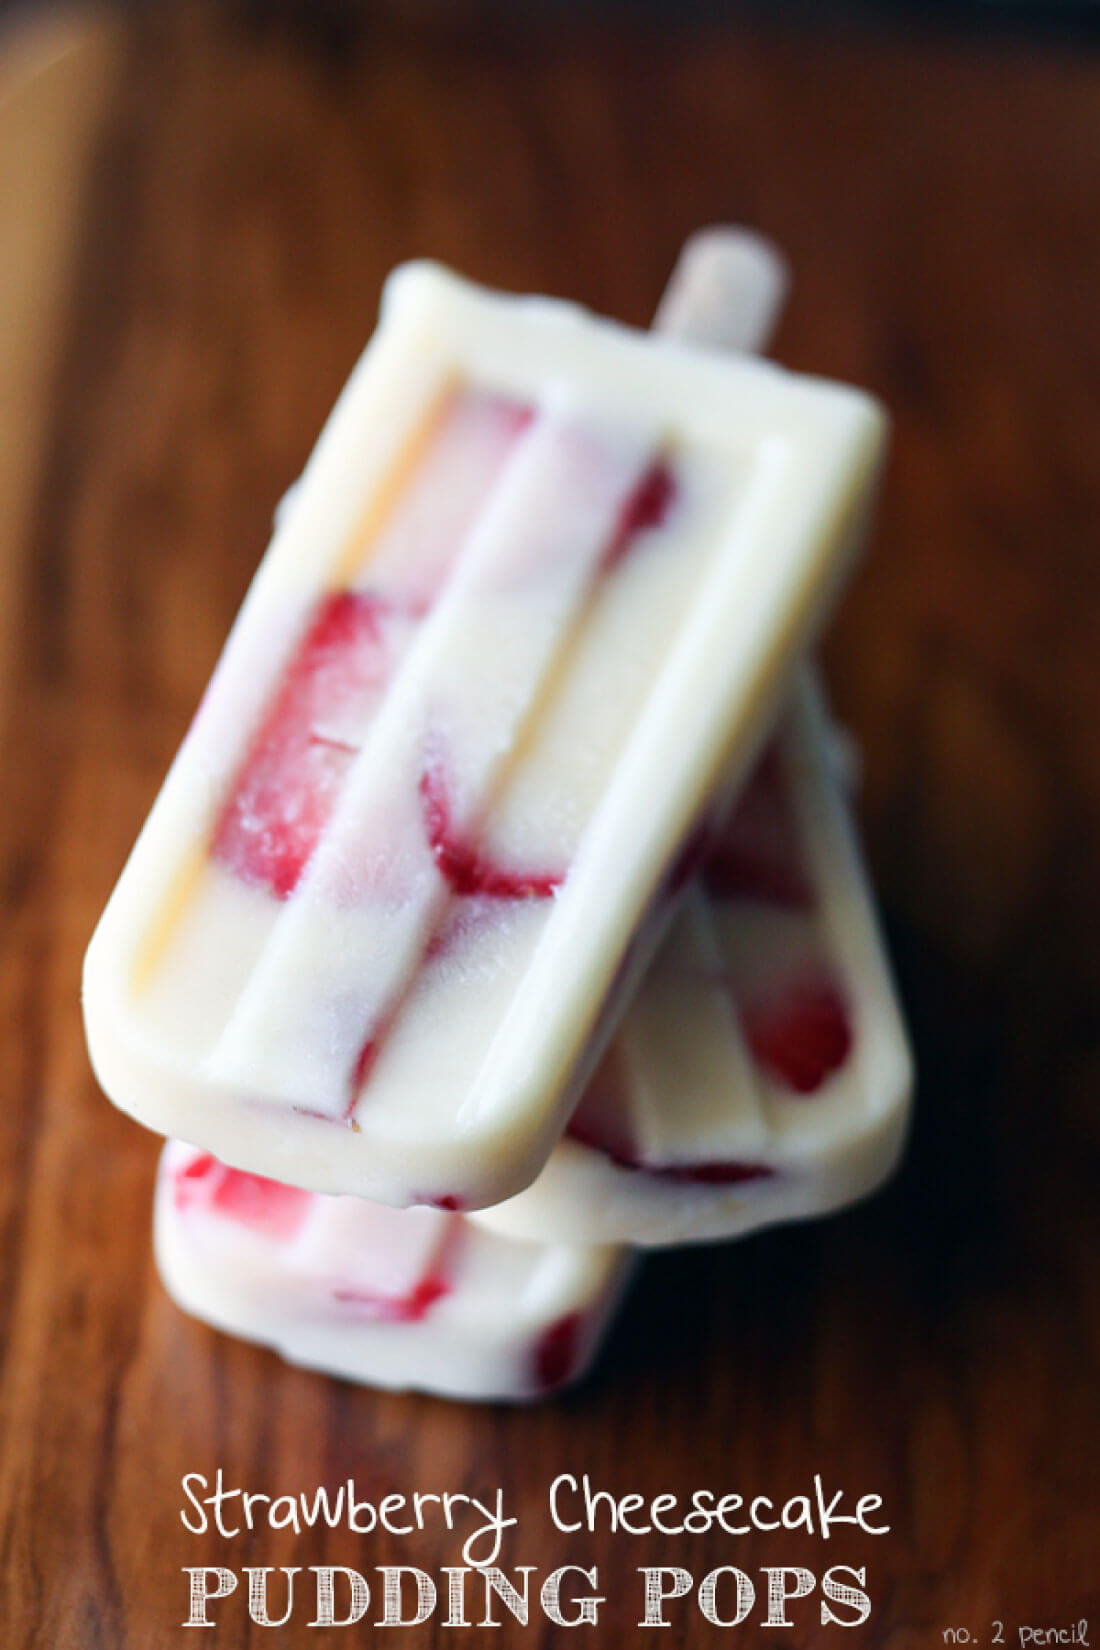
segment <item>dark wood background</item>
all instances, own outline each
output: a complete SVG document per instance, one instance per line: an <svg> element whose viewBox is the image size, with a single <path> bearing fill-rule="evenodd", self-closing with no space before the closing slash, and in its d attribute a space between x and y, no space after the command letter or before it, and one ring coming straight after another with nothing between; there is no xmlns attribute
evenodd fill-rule
<svg viewBox="0 0 1100 1650"><path fill-rule="evenodd" d="M1019 1625L1062 1626L1099 1609L1097 1113L1100 895L1100 329L1100 55L1087 38L925 22L768 23L766 15L479 11L389 7L353 28L351 7L200 9L166 3L123 14L75 223L65 301L31 324L9 303L0 326L35 343L40 435L6 477L25 496L4 545L0 858L0 1612L5 1650L154 1650L184 1642L184 1564L414 1563L432 1571L459 1558L443 1536L197 1539L180 1526L180 1477L191 1470L275 1494L356 1477L362 1492L502 1488L521 1524L504 1564L598 1563L607 1604L595 1630L500 1629L500 1647L640 1641L636 1565L866 1564L873 1615L852 1635L818 1626L817 1602L797 1606L789 1642L934 1650L959 1625L986 1646L998 1619L1013 1650ZM429 252L492 284L562 293L639 323L647 320L684 234L714 219L756 223L790 252L798 282L775 352L784 362L865 383L892 406L897 434L876 542L826 646L834 697L865 751L862 817L919 1054L919 1122L903 1174L872 1204L829 1222L649 1262L595 1378L559 1404L519 1413L378 1395L296 1372L185 1320L160 1293L150 1261L149 1204L157 1145L98 1094L84 1052L77 996L82 948L205 682L287 486L372 325L382 276L397 259ZM733 1489L789 1496L820 1472L833 1487L885 1496L890 1535L659 1540L556 1535L545 1512L545 1486L566 1469L620 1493ZM204 1643L365 1643L367 1629L313 1633L305 1605L280 1635L249 1627L239 1592ZM28 147L6 231L71 164ZM701 1650L730 1640L684 1604L669 1642ZM4 386L8 438L26 437L31 410ZM430 1624L404 1635L411 1647L476 1638ZM24 284L29 316L56 276L53 263ZM736 1643L770 1644L759 1607Z"/></svg>

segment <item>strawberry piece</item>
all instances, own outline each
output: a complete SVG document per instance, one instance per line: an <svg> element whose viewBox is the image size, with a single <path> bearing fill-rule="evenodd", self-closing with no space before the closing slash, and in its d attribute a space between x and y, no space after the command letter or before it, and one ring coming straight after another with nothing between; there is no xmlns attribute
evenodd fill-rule
<svg viewBox="0 0 1100 1650"><path fill-rule="evenodd" d="M481 398L482 406L488 414L499 420L502 428L510 441L514 441L530 427L536 417L536 409L532 404L516 401L504 396L493 396L483 393Z"/></svg>
<svg viewBox="0 0 1100 1650"><path fill-rule="evenodd" d="M481 856L476 845L465 838L454 826L449 792L441 761L434 759L429 761L421 776L419 787L426 833L433 856L442 874L454 893L461 896L482 896L509 900L550 897L563 880L563 872L530 872L503 867Z"/></svg>
<svg viewBox="0 0 1100 1650"><path fill-rule="evenodd" d="M535 1343L533 1354L534 1375L539 1389L545 1391L553 1390L563 1384L575 1371L579 1354L582 1320L579 1313L564 1315L545 1330Z"/></svg>
<svg viewBox="0 0 1100 1650"><path fill-rule="evenodd" d="M798 827L777 749L773 746L764 753L739 796L727 825L707 861L703 874L707 889L719 899L738 898L807 911L814 905L814 890L802 856Z"/></svg>
<svg viewBox="0 0 1100 1650"><path fill-rule="evenodd" d="M783 988L774 998L748 1003L742 1007L743 1030L754 1058L765 1070L799 1095L808 1096L814 1093L846 1062L853 1045L853 1030L848 1003L835 983L825 978L810 977L797 980Z"/></svg>
<svg viewBox="0 0 1100 1650"><path fill-rule="evenodd" d="M249 885L266 888L278 899L287 899L293 892L335 808L345 776L357 747L324 729L355 717L385 681L389 665L384 623L389 609L383 599L373 593L343 590L322 598L257 732L214 831L212 855Z"/></svg>
<svg viewBox="0 0 1100 1650"><path fill-rule="evenodd" d="M452 1292L456 1254L464 1242L463 1224L457 1219L446 1222L441 1239L435 1247L433 1256L418 1279L401 1293L386 1293L382 1288L369 1288L348 1284L332 1288L332 1299L340 1305L354 1308L355 1316L373 1322L405 1324L420 1322L438 1302Z"/></svg>
<svg viewBox="0 0 1100 1650"><path fill-rule="evenodd" d="M226 1166L210 1154L205 1153L193 1158L175 1174L175 1199L177 1208L182 1212L197 1206L211 1210L276 1241L287 1241L295 1235L305 1217L311 1197L310 1193L260 1176Z"/></svg>
<svg viewBox="0 0 1100 1650"><path fill-rule="evenodd" d="M647 469L622 506L611 541L603 557L602 566L605 571L617 564L630 548L635 537L642 532L663 525L678 495L679 489L669 466L662 460L658 460Z"/></svg>
<svg viewBox="0 0 1100 1650"><path fill-rule="evenodd" d="M333 1298L342 1305L350 1305L359 1309L356 1315L372 1321L392 1323L412 1323L421 1321L438 1301L451 1292L451 1285L442 1275L433 1272L421 1279L407 1295L398 1297L349 1288L333 1289Z"/></svg>

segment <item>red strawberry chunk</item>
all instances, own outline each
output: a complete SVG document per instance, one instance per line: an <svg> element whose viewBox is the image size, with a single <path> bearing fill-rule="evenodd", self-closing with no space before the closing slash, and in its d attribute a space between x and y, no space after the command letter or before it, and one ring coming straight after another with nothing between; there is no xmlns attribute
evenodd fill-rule
<svg viewBox="0 0 1100 1650"><path fill-rule="evenodd" d="M579 1313L565 1315L548 1327L536 1341L533 1352L534 1376L540 1390L547 1391L557 1388L570 1378L577 1366L583 1322Z"/></svg>
<svg viewBox="0 0 1100 1650"><path fill-rule="evenodd" d="M502 866L481 855L476 845L463 836L454 824L449 790L441 762L433 758L424 769L419 784L425 828L432 854L443 876L456 895L506 899L549 898L563 880L563 872L527 871Z"/></svg>
<svg viewBox="0 0 1100 1650"><path fill-rule="evenodd" d="M412 1323L421 1321L438 1301L451 1292L451 1285L445 1277L434 1272L422 1278L408 1294L400 1297L341 1287L333 1290L333 1298L342 1305L349 1305L359 1309L357 1314L371 1321L393 1323Z"/></svg>
<svg viewBox="0 0 1100 1650"><path fill-rule="evenodd" d="M196 1206L210 1209L273 1240L286 1241L295 1235L305 1217L311 1196L308 1192L224 1165L210 1154L205 1153L193 1158L176 1173L175 1202L181 1213Z"/></svg>
<svg viewBox="0 0 1100 1650"><path fill-rule="evenodd" d="M663 525L680 491L669 465L660 459L648 468L622 506L612 539L603 557L603 567L605 571L620 561L640 533Z"/></svg>
<svg viewBox="0 0 1100 1650"><path fill-rule="evenodd" d="M248 884L266 888L279 899L286 899L294 890L334 810L357 746L337 730L355 722L385 681L389 664L384 622L388 611L385 601L373 593L344 590L323 597L258 730L215 829L212 850L214 857Z"/></svg>
<svg viewBox="0 0 1100 1650"><path fill-rule="evenodd" d="M720 839L709 855L703 874L707 889L719 899L740 898L795 909L811 909L814 903L814 889L802 856L798 827L777 749L773 746L766 751L749 778Z"/></svg>
<svg viewBox="0 0 1100 1650"><path fill-rule="evenodd" d="M853 1045L853 1031L849 1007L839 988L828 978L809 977L797 980L781 989L775 997L745 1004L742 1010L743 1028L753 1056L766 1071L799 1095L808 1096L816 1092L846 1062Z"/></svg>
<svg viewBox="0 0 1100 1650"><path fill-rule="evenodd" d="M441 1237L417 1278L401 1290L351 1283L337 1284L332 1290L332 1299L340 1305L352 1308L355 1316L373 1322L408 1324L421 1321L438 1302L453 1292L456 1261L465 1241L462 1222L454 1219L446 1222ZM385 1245L386 1238L376 1236L375 1242Z"/></svg>

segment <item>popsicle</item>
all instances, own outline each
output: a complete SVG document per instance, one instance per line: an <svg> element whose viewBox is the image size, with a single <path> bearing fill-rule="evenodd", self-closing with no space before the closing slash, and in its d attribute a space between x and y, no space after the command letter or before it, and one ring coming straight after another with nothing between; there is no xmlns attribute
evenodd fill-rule
<svg viewBox="0 0 1100 1650"><path fill-rule="evenodd" d="M277 1349L288 1361L361 1383L467 1399L522 1401L546 1396L579 1379L590 1365L631 1270L627 1249L519 1242L479 1230L464 1216L427 1208L396 1210L354 1198L317 1195L226 1167L201 1149L169 1141L162 1154L157 1181L154 1222L157 1264L168 1292L185 1311L224 1331Z"/></svg>
<svg viewBox="0 0 1100 1650"><path fill-rule="evenodd" d="M108 1096L151 1127L192 1140L238 1168L321 1191L465 1210L522 1190L546 1161L656 943L680 885L683 844L750 763L794 658L818 630L859 540L882 447L881 413L860 393L597 320L563 303L489 295L423 264L390 277L379 329L336 409L279 526L206 697L88 949L84 1005L92 1059Z"/></svg>
<svg viewBox="0 0 1100 1650"><path fill-rule="evenodd" d="M806 668L780 725L743 791L548 1164L528 1190L473 1217L494 1230L520 1237L658 1246L733 1237L770 1224L827 1213L868 1194L892 1172L904 1142L911 1102L911 1058L819 691Z"/></svg>

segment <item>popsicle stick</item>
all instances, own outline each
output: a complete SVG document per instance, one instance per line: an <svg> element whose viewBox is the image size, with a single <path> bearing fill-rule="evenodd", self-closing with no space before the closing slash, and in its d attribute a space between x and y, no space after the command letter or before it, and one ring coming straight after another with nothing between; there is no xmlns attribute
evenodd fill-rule
<svg viewBox="0 0 1100 1650"><path fill-rule="evenodd" d="M713 227L695 233L685 244L656 313L653 329L714 348L751 353L762 352L767 346L790 285L786 262L774 244L754 231L730 227Z"/></svg>

